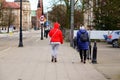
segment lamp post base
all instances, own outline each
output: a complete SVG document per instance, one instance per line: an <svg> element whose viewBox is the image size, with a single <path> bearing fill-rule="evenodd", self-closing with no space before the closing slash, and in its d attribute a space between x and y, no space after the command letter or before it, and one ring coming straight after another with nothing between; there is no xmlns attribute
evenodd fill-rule
<svg viewBox="0 0 120 80"><path fill-rule="evenodd" d="M41 40L43 40L43 28L44 24L41 24Z"/></svg>
<svg viewBox="0 0 120 80"><path fill-rule="evenodd" d="M20 42L18 47L23 47L23 43L21 42Z"/></svg>

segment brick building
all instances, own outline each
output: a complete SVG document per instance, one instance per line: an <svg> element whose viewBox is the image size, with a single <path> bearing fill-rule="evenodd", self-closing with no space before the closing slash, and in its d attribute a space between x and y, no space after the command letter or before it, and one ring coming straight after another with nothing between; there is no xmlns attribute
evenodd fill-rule
<svg viewBox="0 0 120 80"><path fill-rule="evenodd" d="M43 0L38 0L38 2L36 14L36 20L37 18L36 23L36 25L39 29L40 25L40 17L43 13Z"/></svg>

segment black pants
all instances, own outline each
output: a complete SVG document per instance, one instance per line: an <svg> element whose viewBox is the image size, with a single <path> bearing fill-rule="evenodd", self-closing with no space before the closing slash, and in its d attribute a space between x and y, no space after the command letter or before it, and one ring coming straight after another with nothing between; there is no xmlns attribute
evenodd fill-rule
<svg viewBox="0 0 120 80"><path fill-rule="evenodd" d="M87 55L86 54L87 50L84 50L80 49L79 52L81 60L82 60L86 61L86 57Z"/></svg>
<svg viewBox="0 0 120 80"><path fill-rule="evenodd" d="M49 30L45 30L45 37L48 38L48 36Z"/></svg>

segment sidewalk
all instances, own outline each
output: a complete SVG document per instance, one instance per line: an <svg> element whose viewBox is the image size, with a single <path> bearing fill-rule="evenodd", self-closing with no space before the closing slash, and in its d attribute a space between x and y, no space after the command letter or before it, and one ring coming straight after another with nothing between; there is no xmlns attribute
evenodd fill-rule
<svg viewBox="0 0 120 80"><path fill-rule="evenodd" d="M48 39L43 39L45 40L36 40L34 44L35 45L29 46L25 46L21 48L15 47L10 48L1 52L0 53L0 80L108 80L92 66L90 62L87 61L86 64L81 63L79 58L79 54L73 49L70 47L68 43L65 43L59 47L58 58L58 62L56 63L52 63L51 60L51 48L49 44L48 46Z"/></svg>

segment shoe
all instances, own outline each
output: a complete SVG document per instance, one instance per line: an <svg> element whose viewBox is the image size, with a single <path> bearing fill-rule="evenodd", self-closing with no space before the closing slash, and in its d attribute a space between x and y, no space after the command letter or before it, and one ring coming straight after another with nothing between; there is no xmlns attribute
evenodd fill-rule
<svg viewBox="0 0 120 80"><path fill-rule="evenodd" d="M57 59L55 57L55 62L57 62Z"/></svg>
<svg viewBox="0 0 120 80"><path fill-rule="evenodd" d="M54 60L54 56L52 56L51 62L55 61Z"/></svg>
<svg viewBox="0 0 120 80"><path fill-rule="evenodd" d="M80 61L83 62L83 60Z"/></svg>
<svg viewBox="0 0 120 80"><path fill-rule="evenodd" d="M85 64L86 62L87 61L82 62Z"/></svg>

